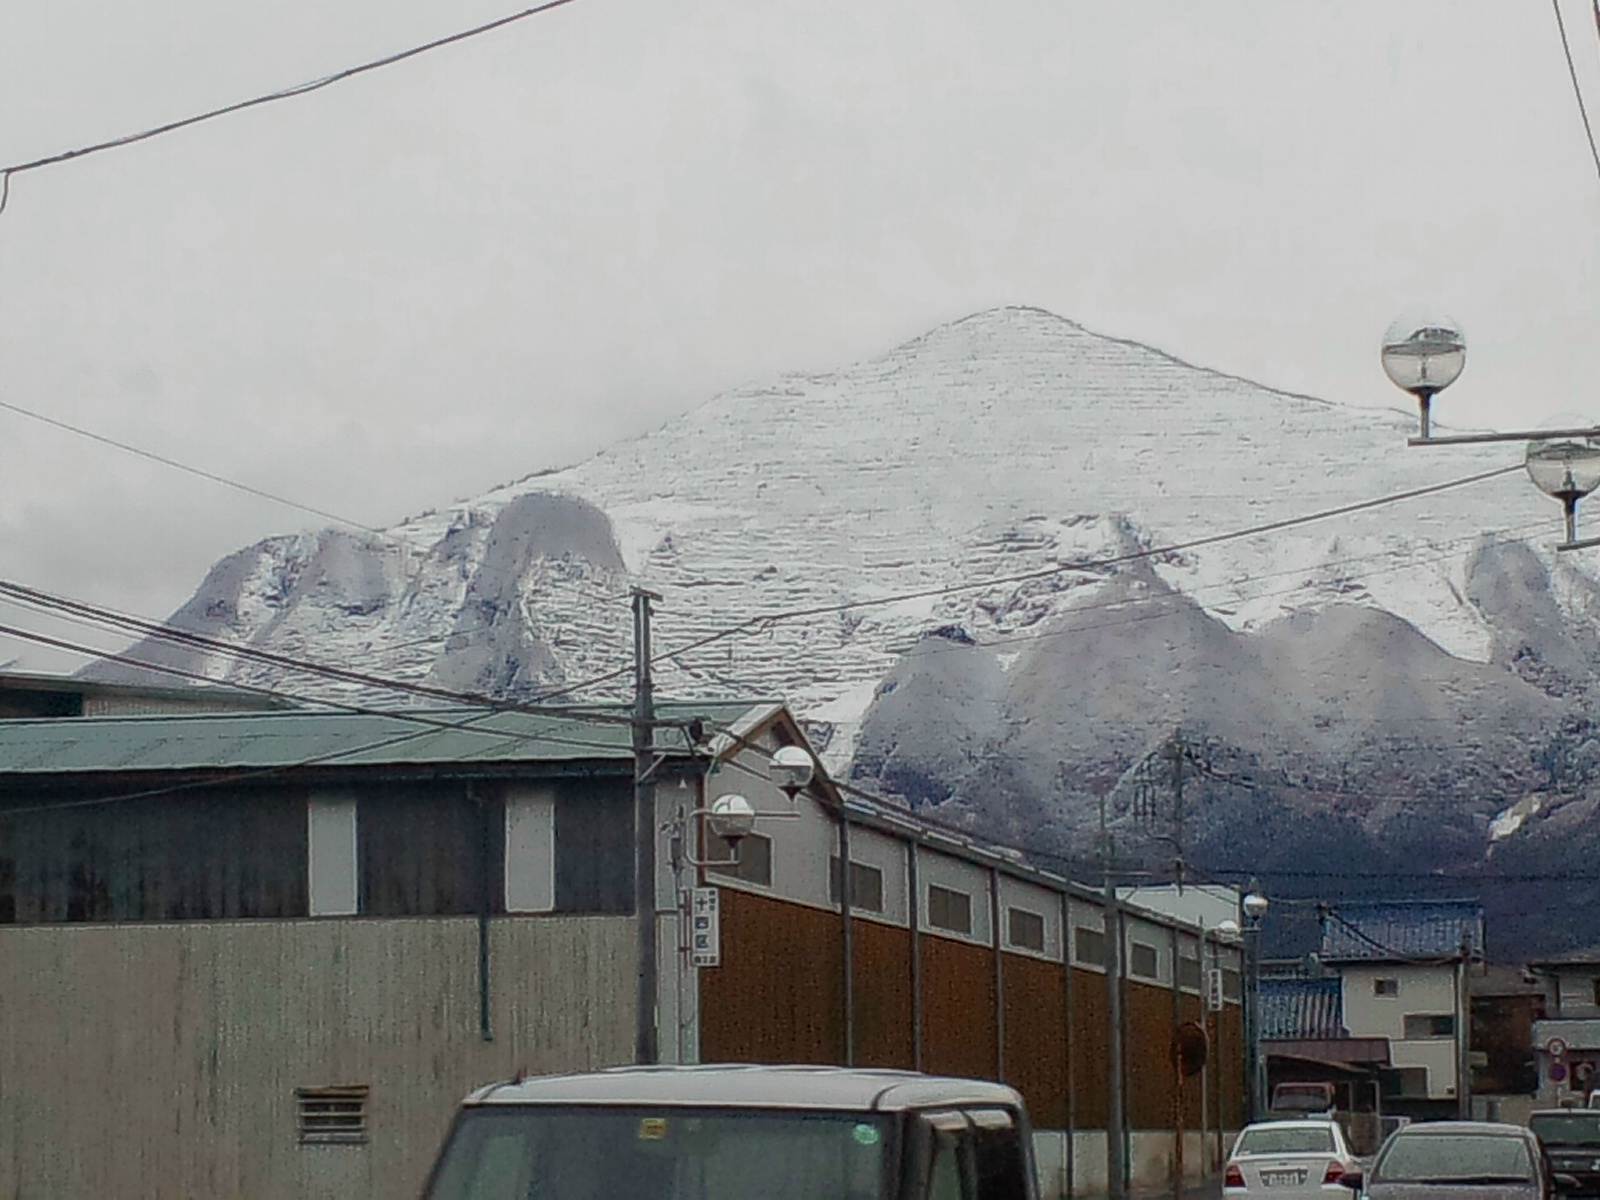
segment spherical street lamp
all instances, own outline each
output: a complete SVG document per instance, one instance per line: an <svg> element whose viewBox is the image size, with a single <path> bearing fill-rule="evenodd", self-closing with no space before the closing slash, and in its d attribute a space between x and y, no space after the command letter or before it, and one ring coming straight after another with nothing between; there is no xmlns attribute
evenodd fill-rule
<svg viewBox="0 0 1600 1200"><path fill-rule="evenodd" d="M707 819L711 832L726 841L734 843L753 832L756 822L756 814L753 806L744 796L736 794L725 794L712 802Z"/></svg>
<svg viewBox="0 0 1600 1200"><path fill-rule="evenodd" d="M813 777L815 768L811 754L803 747L796 745L788 745L777 750L771 761L771 779L788 797L792 804L799 792L809 785Z"/></svg>
<svg viewBox="0 0 1600 1200"><path fill-rule="evenodd" d="M1456 380L1464 367L1466 352L1465 340L1456 322L1441 314L1403 315L1393 322L1384 335L1381 352L1382 367L1392 382L1417 397L1420 409L1420 437L1425 440L1430 436L1430 409L1432 397Z"/></svg>
<svg viewBox="0 0 1600 1200"><path fill-rule="evenodd" d="M1422 434L1410 444L1431 446L1519 441L1527 442L1525 465L1531 480L1541 489L1564 504L1566 540L1556 549L1573 550L1600 545L1600 537L1579 542L1576 537L1576 508L1579 500L1600 487L1600 427L1580 417L1557 417L1538 430L1484 432L1434 438L1430 434L1430 405L1432 397L1458 377L1465 364L1465 342L1458 326L1449 318L1438 315L1398 318L1384 334L1381 356L1382 364L1391 381L1419 398Z"/></svg>
<svg viewBox="0 0 1600 1200"><path fill-rule="evenodd" d="M1563 416L1551 419L1550 425L1561 432L1528 441L1525 465L1530 478L1537 487L1564 504L1566 542L1576 541L1576 509L1578 501L1600 487L1600 438L1580 432L1593 424L1580 417Z"/></svg>

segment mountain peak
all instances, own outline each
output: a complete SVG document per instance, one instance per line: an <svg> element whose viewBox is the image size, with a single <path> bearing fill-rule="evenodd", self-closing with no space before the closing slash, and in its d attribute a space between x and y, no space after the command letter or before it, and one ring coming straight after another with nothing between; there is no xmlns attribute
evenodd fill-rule
<svg viewBox="0 0 1600 1200"><path fill-rule="evenodd" d="M1084 797L1084 780L1115 779L1176 724L1212 727L1240 778L1279 786L1285 829L1363 786L1389 797L1351 836L1385 838L1423 862L1409 838L1439 840L1439 821L1412 822L1405 795L1450 796L1450 854L1482 855L1490 814L1532 789L1600 792L1600 738L1590 738L1586 706L1600 691L1600 589L1541 549L1479 547L1487 525L1512 533L1549 526L1543 499L1520 480L1499 479L1397 505L1348 511L1353 504L1468 475L1504 461L1492 445L1421 458L1404 447L1408 416L1284 394L1082 326L1036 307L1010 306L970 314L864 363L725 392L647 436L405 525L406 555L355 539L279 539L228 560L175 619L281 654L360 666L371 674L534 698L573 685L579 703L623 694L630 638L629 585L643 583L661 595L655 632L662 693L708 698L782 695L807 723L832 766L892 791L897 782L1006 826L1070 840L1067 796ZM187 649L181 666L224 681L309 688L302 678ZM1260 824L1258 793L1236 789L1231 812L1242 828ZM1254 844L1263 877L1284 840L1262 835ZM1497 862L1519 854L1521 833L1496 842ZM882 720L875 736L857 743L875 703ZM1289 527L1283 519L1338 510L1343 514Z"/></svg>

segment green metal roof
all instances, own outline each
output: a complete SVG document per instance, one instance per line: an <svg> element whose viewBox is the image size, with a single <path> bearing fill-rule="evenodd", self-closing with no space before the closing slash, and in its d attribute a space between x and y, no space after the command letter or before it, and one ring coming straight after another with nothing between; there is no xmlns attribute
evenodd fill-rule
<svg viewBox="0 0 1600 1200"><path fill-rule="evenodd" d="M382 713L291 711L0 720L0 777L84 772L347 766L552 762L578 759L630 759L632 752L627 706L592 706L599 717L534 714L468 708L400 710ZM776 703L663 701L657 705L658 720L681 721L703 716L714 727L737 724L754 713L776 710ZM688 749L676 733L660 730L656 740L663 750Z"/></svg>

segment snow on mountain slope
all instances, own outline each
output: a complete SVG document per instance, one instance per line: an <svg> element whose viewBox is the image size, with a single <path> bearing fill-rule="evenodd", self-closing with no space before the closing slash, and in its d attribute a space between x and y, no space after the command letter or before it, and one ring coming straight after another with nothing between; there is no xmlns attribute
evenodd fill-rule
<svg viewBox="0 0 1600 1200"><path fill-rule="evenodd" d="M658 430L567 469L538 475L395 527L396 545L342 532L270 540L220 562L173 623L308 658L354 664L376 674L529 697L627 664L629 583L662 593L655 645L665 651L768 613L841 606L960 584L970 590L777 622L685 654L662 668L660 687L677 695L776 694L836 731L828 756L846 762L873 689L925 631L949 626L980 642L1004 643L1041 629L1104 580L1097 570L1071 570L1018 585L984 581L1085 562L1134 547L1184 542L1515 463L1516 448L1406 449L1409 414L1330 404L1191 366L1140 344L1102 337L1039 309L1003 308L959 320L855 367L727 392ZM1528 631L1497 631L1466 588L1465 565L1486 528L1553 542L1558 511L1518 474L1417 500L1166 557L1154 564L1158 578L1234 631L1251 631L1285 613L1340 602L1376 606L1410 622L1450 653L1486 662ZM192 653L141 646L136 652L223 678L328 693L330 686ZM1591 603L1586 561L1524 550L1557 580L1546 596L1558 610ZM119 677L125 670L102 663L92 673Z"/></svg>

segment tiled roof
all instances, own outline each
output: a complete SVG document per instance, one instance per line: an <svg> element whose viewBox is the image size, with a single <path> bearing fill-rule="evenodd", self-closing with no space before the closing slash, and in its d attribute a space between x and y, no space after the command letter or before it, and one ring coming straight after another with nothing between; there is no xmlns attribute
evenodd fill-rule
<svg viewBox="0 0 1600 1200"><path fill-rule="evenodd" d="M1342 903L1332 907L1324 917L1320 956L1324 962L1378 961L1401 962L1422 959L1446 959L1458 956L1464 944L1473 952L1481 953L1484 945L1482 905L1477 900L1446 900L1438 901L1389 901Z"/></svg>
<svg viewBox="0 0 1600 1200"><path fill-rule="evenodd" d="M1261 1036L1266 1039L1339 1038L1349 1036L1342 1023L1341 982L1336 976L1324 979L1296 978L1262 978L1259 984Z"/></svg>

